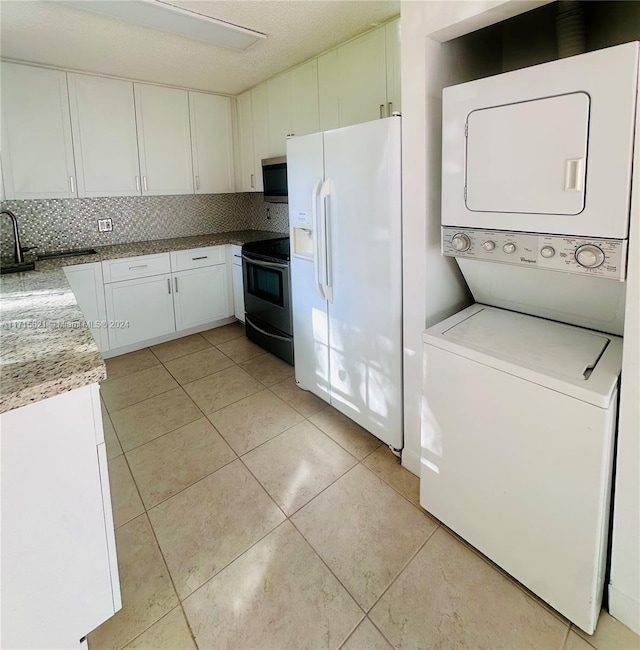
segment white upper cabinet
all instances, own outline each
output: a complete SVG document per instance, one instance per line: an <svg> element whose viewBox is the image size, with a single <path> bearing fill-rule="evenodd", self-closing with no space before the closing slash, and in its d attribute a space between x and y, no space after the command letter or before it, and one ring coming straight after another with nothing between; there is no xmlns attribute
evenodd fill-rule
<svg viewBox="0 0 640 650"><path fill-rule="evenodd" d="M293 100L292 75L290 71L267 81L268 109L268 136L269 140L268 153L269 157L282 156L286 151L286 140L291 134L293 108L292 104Z"/></svg>
<svg viewBox="0 0 640 650"><path fill-rule="evenodd" d="M253 133L252 102L251 91L248 91L238 96L236 101L237 109L238 137L237 149L238 165L238 175L236 179L236 192L249 192L255 190L254 178L254 167L255 163Z"/></svg>
<svg viewBox="0 0 640 650"><path fill-rule="evenodd" d="M66 74L63 72L18 64L2 63L2 109L1 113L2 131L1 144L5 195L7 199L68 198L77 196Z"/></svg>
<svg viewBox="0 0 640 650"><path fill-rule="evenodd" d="M318 68L319 108L319 130L322 131L332 130L340 126L338 74L339 76L339 71L338 54L337 50L333 50L319 57L317 62Z"/></svg>
<svg viewBox="0 0 640 650"><path fill-rule="evenodd" d="M381 28L369 33L338 48L338 83L340 127L377 119L387 116L385 36L385 30Z"/></svg>
<svg viewBox="0 0 640 650"><path fill-rule="evenodd" d="M389 23L385 26L386 44L386 54L387 72L386 76L387 84L387 116L389 116L394 112L401 112L401 60L400 37L400 18Z"/></svg>
<svg viewBox="0 0 640 650"><path fill-rule="evenodd" d="M141 195L141 188L136 130L133 82L79 74L68 73L70 111L78 185L78 197L125 196Z"/></svg>
<svg viewBox="0 0 640 650"><path fill-rule="evenodd" d="M142 174L142 195L165 195L192 194L194 189L189 112L188 92L184 90L134 83L141 174Z"/></svg>
<svg viewBox="0 0 640 650"><path fill-rule="evenodd" d="M261 163L262 159L269 158L269 135L268 112L268 103L267 84L264 83L251 90L252 104L253 133L254 147L254 174L253 178L252 191L263 192L262 166Z"/></svg>
<svg viewBox="0 0 640 650"><path fill-rule="evenodd" d="M235 187L231 111L231 99L225 97L194 92L189 92L189 101L195 194L234 193Z"/></svg>

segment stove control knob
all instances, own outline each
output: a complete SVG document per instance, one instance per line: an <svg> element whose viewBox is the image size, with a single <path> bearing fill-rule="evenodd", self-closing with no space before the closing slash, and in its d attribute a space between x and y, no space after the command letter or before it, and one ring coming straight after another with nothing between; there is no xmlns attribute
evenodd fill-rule
<svg viewBox="0 0 640 650"><path fill-rule="evenodd" d="M544 258L552 258L555 254L555 249L551 246L544 246L540 251L541 256Z"/></svg>
<svg viewBox="0 0 640 650"><path fill-rule="evenodd" d="M454 250L458 252L463 252L468 250L471 245L471 241L468 235L461 233L457 233L452 237L451 244Z"/></svg>
<svg viewBox="0 0 640 650"><path fill-rule="evenodd" d="M508 242L503 245L503 251L508 254L513 254L516 250L516 246L514 243Z"/></svg>
<svg viewBox="0 0 640 650"><path fill-rule="evenodd" d="M482 248L486 251L493 251L495 248L495 242L491 241L492 240L488 240L484 242L483 241Z"/></svg>
<svg viewBox="0 0 640 650"><path fill-rule="evenodd" d="M587 244L578 247L575 252L575 259L580 265L586 268L596 268L602 265L605 259L605 254L598 246Z"/></svg>

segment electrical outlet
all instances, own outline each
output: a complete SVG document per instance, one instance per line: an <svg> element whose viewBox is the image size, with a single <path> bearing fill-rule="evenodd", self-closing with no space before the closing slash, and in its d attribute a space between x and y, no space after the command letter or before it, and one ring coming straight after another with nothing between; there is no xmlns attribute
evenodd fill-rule
<svg viewBox="0 0 640 650"><path fill-rule="evenodd" d="M105 218L103 219L98 219L98 228L99 232L111 232L113 229L112 218Z"/></svg>

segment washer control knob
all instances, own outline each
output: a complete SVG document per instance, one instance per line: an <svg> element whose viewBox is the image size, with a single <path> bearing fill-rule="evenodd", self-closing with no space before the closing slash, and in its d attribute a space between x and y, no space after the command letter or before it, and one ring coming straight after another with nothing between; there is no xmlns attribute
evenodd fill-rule
<svg viewBox="0 0 640 650"><path fill-rule="evenodd" d="M484 242L483 241L482 248L486 251L493 251L495 248L495 242L491 241L492 240L488 240Z"/></svg>
<svg viewBox="0 0 640 650"><path fill-rule="evenodd" d="M467 251L471 245L471 241L468 235L461 233L456 233L451 240L451 244L454 250L461 252Z"/></svg>
<svg viewBox="0 0 640 650"><path fill-rule="evenodd" d="M544 246L540 251L541 256L544 258L552 258L555 254L555 249L551 246Z"/></svg>
<svg viewBox="0 0 640 650"><path fill-rule="evenodd" d="M516 246L514 243L508 242L503 245L503 251L508 254L513 254L516 250Z"/></svg>
<svg viewBox="0 0 640 650"><path fill-rule="evenodd" d="M596 268L602 265L605 259L605 253L597 246L589 244L585 244L578 247L575 252L575 259L580 265L586 268Z"/></svg>

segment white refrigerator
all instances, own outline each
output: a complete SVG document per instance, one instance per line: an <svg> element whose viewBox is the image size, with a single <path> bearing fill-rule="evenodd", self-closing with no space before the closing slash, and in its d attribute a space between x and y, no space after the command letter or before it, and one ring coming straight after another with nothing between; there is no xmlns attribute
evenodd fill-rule
<svg viewBox="0 0 640 650"><path fill-rule="evenodd" d="M334 130L290 139L287 143L287 159L291 248L291 277L294 341L295 377L299 386L314 393L394 449L403 447L402 404L402 254L401 231L401 117L392 117Z"/></svg>

